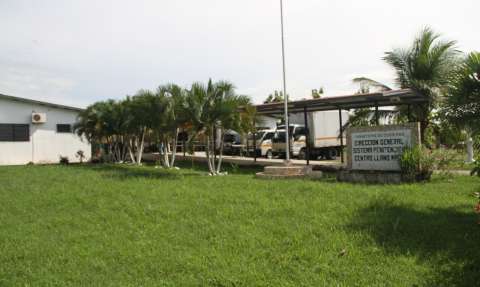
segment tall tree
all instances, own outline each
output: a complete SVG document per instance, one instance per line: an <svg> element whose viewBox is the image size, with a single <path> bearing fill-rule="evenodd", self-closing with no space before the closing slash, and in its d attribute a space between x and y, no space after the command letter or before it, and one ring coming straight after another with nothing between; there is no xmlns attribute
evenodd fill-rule
<svg viewBox="0 0 480 287"><path fill-rule="evenodd" d="M480 52L471 52L466 58L453 75L449 91L443 109L443 113L450 121L474 134L480 134Z"/></svg>
<svg viewBox="0 0 480 287"><path fill-rule="evenodd" d="M452 75L453 69L458 63L459 56L459 52L456 48L456 42L440 40L440 34L436 33L428 27L423 29L410 47L406 49L396 49L386 53L384 60L393 67L396 73L396 84L401 88L412 88L428 98L428 102L424 105L413 105L411 111L414 118L420 122L422 139L425 139L425 132L431 121L431 111L438 107L438 103L440 99L445 93ZM401 110L404 114L407 111Z"/></svg>
<svg viewBox="0 0 480 287"><path fill-rule="evenodd" d="M229 82L222 81L214 83L210 80L207 85L200 83L194 83L191 88L188 96L186 100L186 110L193 127L193 135L194 137L201 133L205 135L206 139L206 155L208 167L211 175L217 175L221 173L223 149L223 139L220 144L218 161L215 160L214 153L215 147L214 136L218 129L222 140L227 129L241 129L241 115L238 109L248 101L248 97L236 95L234 86Z"/></svg>
<svg viewBox="0 0 480 287"><path fill-rule="evenodd" d="M445 41L440 39L440 35L436 33L428 27L423 29L420 33L414 40L411 46L407 48L398 48L385 53L384 60L395 70L396 76L395 83L400 88L412 88L428 98L428 102L424 105L416 105L411 107L411 115L413 119L421 123L421 131L422 139L425 139L425 133L431 121L433 109L437 108L440 99L447 89L455 67L458 63L459 51L456 50L456 41ZM366 89L372 87L383 91L391 89L388 86L368 78L362 77L353 80L361 85L361 89ZM404 118L408 111L404 107L399 107L399 116Z"/></svg>
<svg viewBox="0 0 480 287"><path fill-rule="evenodd" d="M169 168L174 166L175 162L178 137L180 129L187 124L188 120L186 109L186 100L187 94L186 90L179 86L174 84L167 84L158 88L156 95L164 100L166 104L166 109L163 115L162 125L158 133L162 143L161 145L162 149L161 153L163 157L163 163L165 167Z"/></svg>
<svg viewBox="0 0 480 287"><path fill-rule="evenodd" d="M112 100L106 100L108 101L99 102L92 104L79 114L74 128L77 134L81 136L85 136L88 141L104 145L106 149L105 151L110 158L111 161L118 162L123 162L126 160L128 147L128 134L127 130L128 120L128 113L124 107L120 102Z"/></svg>
<svg viewBox="0 0 480 287"><path fill-rule="evenodd" d="M139 165L141 164L144 148L146 136L151 133L152 130L158 127L158 125L162 123L162 116L165 110L166 110L165 103L152 92L147 90L140 90L134 97L128 97L122 103L125 107L128 113L128 123L126 128L128 135L128 147L131 161Z"/></svg>

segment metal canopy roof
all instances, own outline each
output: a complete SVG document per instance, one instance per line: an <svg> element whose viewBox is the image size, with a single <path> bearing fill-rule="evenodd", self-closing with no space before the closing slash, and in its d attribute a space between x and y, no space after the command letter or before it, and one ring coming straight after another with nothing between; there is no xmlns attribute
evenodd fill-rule
<svg viewBox="0 0 480 287"><path fill-rule="evenodd" d="M0 94L0 99L2 99L14 101L31 104L35 104L50 107L75 111L79 112L85 110L80 108L62 105L56 104L40 101L24 98L17 97L8 95Z"/></svg>
<svg viewBox="0 0 480 287"><path fill-rule="evenodd" d="M296 113L303 112L306 108L306 112L335 110L342 109L347 110L360 108L393 106L408 105L425 103L429 100L424 96L413 90L408 89L382 92L365 94L350 95L346 96L332 97L294 101L288 103L289 113ZM284 111L284 103L282 102L276 103L262 104L256 106L257 114L264 115L282 114Z"/></svg>

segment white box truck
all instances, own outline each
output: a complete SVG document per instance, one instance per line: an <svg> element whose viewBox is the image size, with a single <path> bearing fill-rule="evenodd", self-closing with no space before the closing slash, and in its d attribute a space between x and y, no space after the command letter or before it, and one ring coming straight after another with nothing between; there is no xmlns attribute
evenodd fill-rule
<svg viewBox="0 0 480 287"><path fill-rule="evenodd" d="M310 159L316 159L320 157L331 160L335 159L341 153L340 126L348 121L349 114L348 111L342 111L342 123L340 123L339 111L319 111L317 112L311 112L307 114L309 137L309 155ZM307 152L307 132L305 126L304 117L303 113L291 115L289 120L290 124L289 134L290 138L291 155L300 159L305 159ZM276 134L272 141L272 151L274 155L285 156L285 126L279 126ZM346 145L345 133L343 141Z"/></svg>

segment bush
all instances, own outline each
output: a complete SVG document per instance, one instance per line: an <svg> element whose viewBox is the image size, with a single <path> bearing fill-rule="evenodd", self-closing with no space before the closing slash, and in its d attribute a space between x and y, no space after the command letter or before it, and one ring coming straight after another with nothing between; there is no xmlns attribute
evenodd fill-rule
<svg viewBox="0 0 480 287"><path fill-rule="evenodd" d="M60 160L59 163L63 165L68 165L69 163L69 159L68 157L60 156Z"/></svg>
<svg viewBox="0 0 480 287"><path fill-rule="evenodd" d="M400 158L400 165L404 180L409 181L415 181L430 180L433 171L435 160L433 156L431 151L426 148L422 146L417 146L413 147L408 147L404 148L403 152Z"/></svg>
<svg viewBox="0 0 480 287"><path fill-rule="evenodd" d="M435 160L435 168L440 171L443 175L451 175L450 170L455 169L461 168L463 161L458 161L459 153L457 150L442 148L438 148L440 149L435 150L432 154Z"/></svg>

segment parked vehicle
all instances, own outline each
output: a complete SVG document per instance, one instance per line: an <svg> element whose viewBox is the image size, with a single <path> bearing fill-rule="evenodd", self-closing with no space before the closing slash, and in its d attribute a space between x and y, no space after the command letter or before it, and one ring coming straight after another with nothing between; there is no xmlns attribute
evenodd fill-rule
<svg viewBox="0 0 480 287"><path fill-rule="evenodd" d="M241 137L237 132L233 131L228 131L224 134L223 141L224 141L223 152L226 155L240 155L242 150L244 146L243 146L241 141Z"/></svg>
<svg viewBox="0 0 480 287"><path fill-rule="evenodd" d="M272 158L273 155L272 150L272 139L274 136L276 131L272 129L266 130L261 130L255 133L255 139L253 134L249 134L247 140L248 151L248 155L253 156L255 153L257 157L261 157Z"/></svg>
<svg viewBox="0 0 480 287"><path fill-rule="evenodd" d="M340 121L338 111L320 111L307 114L309 132L310 130L309 141L309 155L310 159L317 159L320 157L324 159L333 160L341 154L340 127ZM291 115L289 132L290 138L290 144L291 156L301 159L305 159L307 155L307 134L304 123L304 114ZM272 141L272 150L274 155L285 156L285 126L279 126L276 135ZM349 115L347 111L342 111L342 124L347 121ZM344 143L346 143L344 134Z"/></svg>
<svg viewBox="0 0 480 287"><path fill-rule="evenodd" d="M306 131L303 125L294 124L289 126L290 146L290 152L291 156L295 157L299 157L300 152L306 145ZM285 157L286 149L286 136L285 125L278 126L278 128L272 141L272 152L273 156Z"/></svg>

